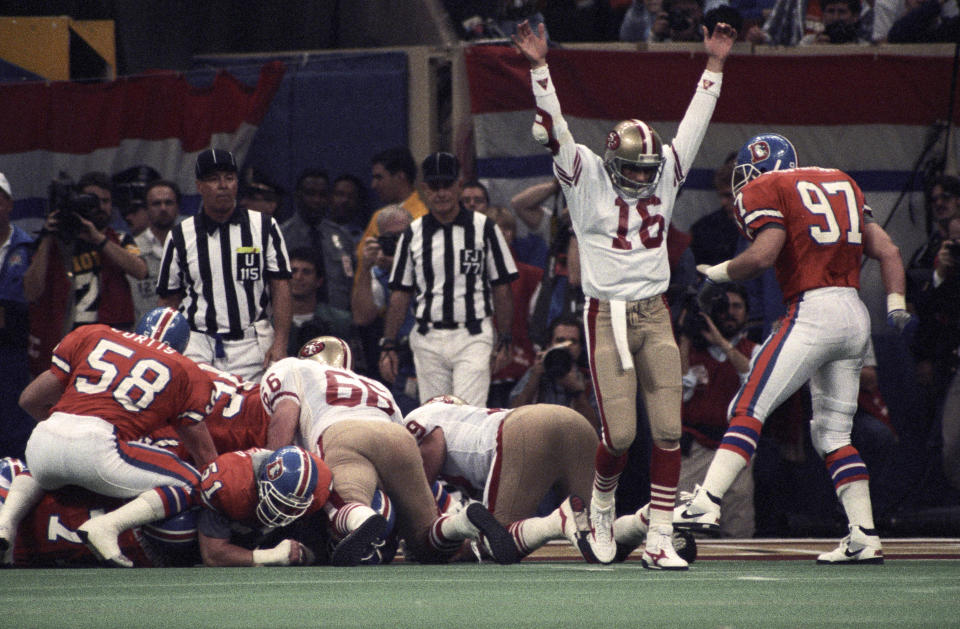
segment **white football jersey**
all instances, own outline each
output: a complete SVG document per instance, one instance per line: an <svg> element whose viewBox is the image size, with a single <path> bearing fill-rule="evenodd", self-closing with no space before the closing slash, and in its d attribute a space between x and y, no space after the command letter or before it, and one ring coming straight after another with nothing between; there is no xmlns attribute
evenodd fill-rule
<svg viewBox="0 0 960 629"><path fill-rule="evenodd" d="M417 439L418 443L427 435L438 427L442 428L446 444L446 457L439 474L446 480L464 487L477 495L484 491L497 454L500 425L512 409L488 409L465 405L457 405L442 403L432 403L418 408L409 413L402 422Z"/></svg>
<svg viewBox="0 0 960 629"><path fill-rule="evenodd" d="M317 452L317 443L324 430L335 422L350 419L393 422L402 423L402 414L388 389L379 382L346 369L327 366L315 361L296 358L286 358L273 364L261 379L261 398L267 412L272 415L278 403L284 399L295 400L300 406L298 434L299 445L313 452Z"/></svg>
<svg viewBox="0 0 960 629"><path fill-rule="evenodd" d="M666 239L677 194L698 151L713 112L719 92L719 75L705 71L671 143L663 146L664 159L658 182L652 193L642 198L625 197L618 192L605 169L602 158L585 146L574 143L570 136L559 144L559 149L554 155L554 171L562 187L579 245L582 288L586 296L604 300L634 301L666 293L670 276Z"/></svg>

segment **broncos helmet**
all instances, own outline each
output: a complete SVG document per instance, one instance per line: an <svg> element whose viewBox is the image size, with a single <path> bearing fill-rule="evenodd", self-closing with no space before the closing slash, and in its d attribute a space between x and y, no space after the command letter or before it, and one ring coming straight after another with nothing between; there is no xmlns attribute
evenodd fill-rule
<svg viewBox="0 0 960 629"><path fill-rule="evenodd" d="M608 134L606 140L606 149L604 155L604 166L608 173L614 186L628 196L643 196L654 189L659 179L664 162L663 145L658 133L650 126L640 120L632 119L619 122ZM639 182L632 180L623 173L624 166L653 171L649 181Z"/></svg>
<svg viewBox="0 0 960 629"><path fill-rule="evenodd" d="M350 347L344 340L334 336L320 336L310 340L301 347L297 355L300 359L310 359L329 366L341 368L352 369L354 364Z"/></svg>
<svg viewBox="0 0 960 629"><path fill-rule="evenodd" d="M288 525L305 513L312 503L321 474L315 459L305 450L296 446L286 446L275 451L262 463L257 482L259 500L256 510L256 517L263 526L276 527Z"/></svg>
<svg viewBox="0 0 960 629"><path fill-rule="evenodd" d="M186 318L179 312L171 308L159 307L144 314L135 328L135 333L164 342L171 347L181 353L185 350L190 336L190 329Z"/></svg>
<svg viewBox="0 0 960 629"><path fill-rule="evenodd" d="M778 134L770 133L765 133L753 137L745 143L738 153L731 178L731 185L734 195L739 194L740 190L750 181L767 172L797 167L798 161L795 148L787 138Z"/></svg>
<svg viewBox="0 0 960 629"><path fill-rule="evenodd" d="M156 566L186 567L194 565L201 561L197 534L198 508L185 510L167 519L144 524L141 528L141 544L148 556Z"/></svg>

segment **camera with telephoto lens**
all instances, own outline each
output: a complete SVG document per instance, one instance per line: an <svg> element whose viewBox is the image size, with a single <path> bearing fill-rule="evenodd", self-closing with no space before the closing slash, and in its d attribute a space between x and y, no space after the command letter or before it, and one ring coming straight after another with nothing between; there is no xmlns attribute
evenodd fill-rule
<svg viewBox="0 0 960 629"><path fill-rule="evenodd" d="M86 230L80 218L92 221L101 203L96 195L79 193L72 179L65 173L61 172L59 177L51 182L48 188L49 211L58 211L57 222L57 231L61 237L67 240L71 240L79 233Z"/></svg>
<svg viewBox="0 0 960 629"><path fill-rule="evenodd" d="M839 44L856 42L858 37L857 25L839 21L835 21L828 25L824 29L824 33L829 39L830 43Z"/></svg>
<svg viewBox="0 0 960 629"><path fill-rule="evenodd" d="M707 324L700 313L704 313L716 324L729 310L729 301L726 286L705 280L698 291L691 287L685 296L683 306L686 312L680 333L690 338L694 345L700 349L704 349L709 344L702 335L707 329Z"/></svg>
<svg viewBox="0 0 960 629"><path fill-rule="evenodd" d="M542 360L545 376L552 381L556 381L561 379L571 371L574 362L572 354L569 349L568 343L561 343L548 348Z"/></svg>
<svg viewBox="0 0 960 629"><path fill-rule="evenodd" d="M396 249L400 236L399 234L381 234L376 238L378 243L384 256L395 256Z"/></svg>

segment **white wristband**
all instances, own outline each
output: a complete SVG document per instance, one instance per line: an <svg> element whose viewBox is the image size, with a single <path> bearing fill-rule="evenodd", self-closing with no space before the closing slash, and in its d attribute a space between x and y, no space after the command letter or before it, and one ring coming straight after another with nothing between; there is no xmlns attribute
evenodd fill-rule
<svg viewBox="0 0 960 629"><path fill-rule="evenodd" d="M555 88L551 79L548 65L544 65L531 69L531 77L534 96L543 96L555 93Z"/></svg>
<svg viewBox="0 0 960 629"><path fill-rule="evenodd" d="M253 566L285 566L290 564L289 556L290 552L291 540L287 539L280 542L276 547L268 549L257 549L253 550Z"/></svg>
<svg viewBox="0 0 960 629"><path fill-rule="evenodd" d="M887 312L889 313L898 310L906 310L905 296L897 293L891 293L887 295Z"/></svg>
<svg viewBox="0 0 960 629"><path fill-rule="evenodd" d="M720 283L724 283L732 281L727 270L731 260L727 260L714 266L700 265L697 266L697 270L700 272L713 282Z"/></svg>

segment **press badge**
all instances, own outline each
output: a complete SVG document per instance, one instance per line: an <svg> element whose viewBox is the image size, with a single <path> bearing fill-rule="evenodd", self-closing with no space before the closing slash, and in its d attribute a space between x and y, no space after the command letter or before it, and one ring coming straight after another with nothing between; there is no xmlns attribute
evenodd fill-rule
<svg viewBox="0 0 960 629"><path fill-rule="evenodd" d="M236 257L237 281L259 281L261 277L261 253L259 247L240 247L236 249Z"/></svg>

